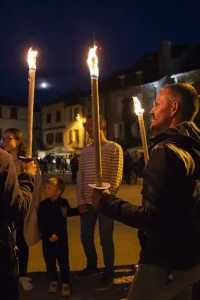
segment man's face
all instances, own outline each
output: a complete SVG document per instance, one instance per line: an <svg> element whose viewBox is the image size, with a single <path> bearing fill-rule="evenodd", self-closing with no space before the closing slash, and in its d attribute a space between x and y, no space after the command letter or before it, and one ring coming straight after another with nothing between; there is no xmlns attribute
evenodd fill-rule
<svg viewBox="0 0 200 300"><path fill-rule="evenodd" d="M153 107L150 112L150 113L152 117L152 121L150 127L151 131L152 131L154 136L155 136L163 132L168 128L170 127L172 120L173 117L175 113L174 108L174 104L173 100L169 99L170 94L169 96L170 90L167 88L163 88L157 96L156 100Z"/></svg>
<svg viewBox="0 0 200 300"><path fill-rule="evenodd" d="M91 118L87 119L85 126L85 128L89 136L89 138L93 138L92 139L94 138L93 129L93 120L94 119Z"/></svg>

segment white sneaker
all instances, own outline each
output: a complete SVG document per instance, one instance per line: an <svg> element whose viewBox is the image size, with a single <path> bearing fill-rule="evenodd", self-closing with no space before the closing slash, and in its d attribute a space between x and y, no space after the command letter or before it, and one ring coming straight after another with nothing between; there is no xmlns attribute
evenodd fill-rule
<svg viewBox="0 0 200 300"><path fill-rule="evenodd" d="M32 291L33 289L34 288L32 282L31 284L32 279L27 277L20 277L20 283L22 286L25 292L26 291Z"/></svg>
<svg viewBox="0 0 200 300"><path fill-rule="evenodd" d="M69 284L62 284L62 297L69 297L70 295L70 288Z"/></svg>

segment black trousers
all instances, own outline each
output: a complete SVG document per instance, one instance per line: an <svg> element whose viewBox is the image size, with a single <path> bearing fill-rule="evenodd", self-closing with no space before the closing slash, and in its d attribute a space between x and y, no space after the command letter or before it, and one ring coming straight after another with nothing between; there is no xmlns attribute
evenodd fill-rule
<svg viewBox="0 0 200 300"><path fill-rule="evenodd" d="M20 277L25 277L27 276L27 272L29 253L29 249L24 238L24 222L21 222L17 224L16 240L16 244L19 250L19 273Z"/></svg>
<svg viewBox="0 0 200 300"><path fill-rule="evenodd" d="M44 238L42 242L43 254L45 260L47 272L48 278L49 276L50 281L57 281L57 274L56 261L57 261L59 266L61 275L62 283L69 283L70 281L70 274L69 259L68 240L69 239L65 238L64 239L53 243L48 240L44 240Z"/></svg>

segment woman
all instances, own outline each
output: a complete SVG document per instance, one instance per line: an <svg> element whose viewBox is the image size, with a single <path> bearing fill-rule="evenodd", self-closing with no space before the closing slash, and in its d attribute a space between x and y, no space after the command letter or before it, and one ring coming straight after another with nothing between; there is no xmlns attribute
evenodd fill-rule
<svg viewBox="0 0 200 300"><path fill-rule="evenodd" d="M37 208L41 199L41 184L42 186L40 170L37 162L35 161L37 168L37 172L35 178L35 190L33 196L32 203L28 212L24 220L17 224L16 239L16 243L18 248L20 252L19 261L19 267L20 283L25 291L30 291L33 289L32 280L27 277L27 271L29 252L29 246L36 244L40 239L40 233L37 224ZM20 156L25 156L25 144L23 134L21 131L15 128L10 128L6 130L5 129L2 140L2 145L4 149L12 155L12 156L17 174L21 174L21 162L19 159Z"/></svg>

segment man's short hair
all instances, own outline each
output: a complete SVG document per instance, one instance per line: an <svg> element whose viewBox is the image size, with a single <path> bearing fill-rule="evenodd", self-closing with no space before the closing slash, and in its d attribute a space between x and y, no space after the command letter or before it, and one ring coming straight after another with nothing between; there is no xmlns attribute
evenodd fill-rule
<svg viewBox="0 0 200 300"><path fill-rule="evenodd" d="M99 116L100 120L100 124L104 125L104 129L106 129L106 122L105 118L101 115ZM93 117L92 115L88 115L87 120Z"/></svg>
<svg viewBox="0 0 200 300"><path fill-rule="evenodd" d="M47 183L52 184L57 187L57 190L58 188L61 192L60 196L61 195L62 195L65 189L65 184L63 180L59 178L53 177L49 178L47 181Z"/></svg>
<svg viewBox="0 0 200 300"><path fill-rule="evenodd" d="M182 121L193 121L199 110L199 98L197 93L195 89L192 85L185 83L176 83L178 84L173 84L167 85L164 87L170 89L172 93L172 97L179 102L180 106L179 112L181 120Z"/></svg>

